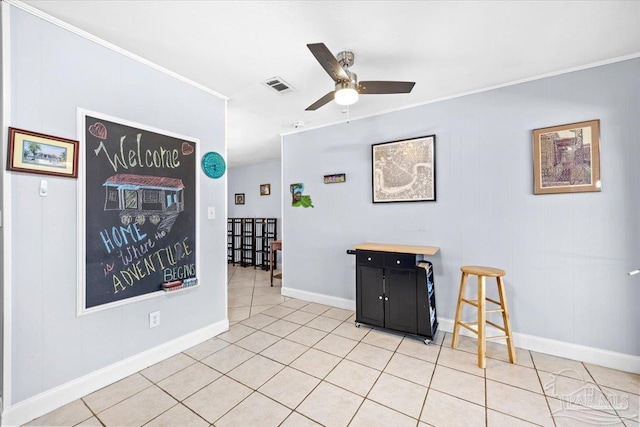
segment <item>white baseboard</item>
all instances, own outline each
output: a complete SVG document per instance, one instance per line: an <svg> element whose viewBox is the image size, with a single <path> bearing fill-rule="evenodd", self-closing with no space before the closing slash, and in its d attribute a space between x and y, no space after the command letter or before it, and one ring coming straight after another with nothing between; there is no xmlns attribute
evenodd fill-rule
<svg viewBox="0 0 640 427"><path fill-rule="evenodd" d="M311 302L328 305L339 308L355 311L355 301L353 300L305 291L286 287L283 286L281 292L283 296L289 297Z"/></svg>
<svg viewBox="0 0 640 427"><path fill-rule="evenodd" d="M6 408L2 414L2 426L19 426L113 383L209 339L229 329L229 321L226 319L185 335L101 369L44 392Z"/></svg>
<svg viewBox="0 0 640 427"><path fill-rule="evenodd" d="M576 344L515 332L513 334L514 343L516 347L537 352L579 361L632 373L640 374L640 356L637 356ZM349 310L355 310L355 301L301 290L282 287L282 295L311 302L319 303ZM453 319L439 318L439 331L453 333ZM488 326L487 333L491 335L503 335L501 331ZM461 335L476 337L473 333L464 328L460 328ZM497 343L505 344L505 340L498 340Z"/></svg>
<svg viewBox="0 0 640 427"><path fill-rule="evenodd" d="M577 344L569 343L521 333L513 332L514 345L519 348L574 360L632 373L640 374L640 356L636 356ZM454 323L453 319L439 318L439 330L452 333ZM488 325L487 330L487 335L502 335L505 333ZM477 336L464 328L460 328L460 335L475 337ZM506 345L506 340L498 340L493 342Z"/></svg>

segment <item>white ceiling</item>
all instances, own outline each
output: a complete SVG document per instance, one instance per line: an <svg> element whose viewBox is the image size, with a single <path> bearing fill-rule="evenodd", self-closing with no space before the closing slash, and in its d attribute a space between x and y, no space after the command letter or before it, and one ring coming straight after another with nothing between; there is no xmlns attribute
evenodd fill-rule
<svg viewBox="0 0 640 427"><path fill-rule="evenodd" d="M357 118L481 89L640 53L640 1L267 1L205 1L25 0L24 3L197 82L229 98L227 126L228 162L230 166L255 163L280 158L280 134L294 131L293 122L305 121L305 129ZM335 54L342 50L352 50L356 56L352 71L356 72L360 80L404 80L417 82L411 94L391 95L365 95L347 111L332 102L314 112L305 111L306 107L333 89L333 83L305 45L322 41ZM277 75L296 88L292 93L278 94L260 83Z"/></svg>

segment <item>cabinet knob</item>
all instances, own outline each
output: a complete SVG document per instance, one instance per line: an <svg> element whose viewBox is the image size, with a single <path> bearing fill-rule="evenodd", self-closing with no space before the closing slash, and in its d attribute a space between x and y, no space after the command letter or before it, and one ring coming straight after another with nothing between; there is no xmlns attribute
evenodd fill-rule
<svg viewBox="0 0 640 427"><path fill-rule="evenodd" d="M381 294L379 297L379 300L382 300L383 298Z"/></svg>
<svg viewBox="0 0 640 427"><path fill-rule="evenodd" d="M371 257L368 257L368 261L371 261Z"/></svg>
<svg viewBox="0 0 640 427"><path fill-rule="evenodd" d="M399 264L402 262L399 260L397 260L396 263Z"/></svg>
<svg viewBox="0 0 640 427"><path fill-rule="evenodd" d="M384 301L388 301L388 297L383 298L386 300Z"/></svg>

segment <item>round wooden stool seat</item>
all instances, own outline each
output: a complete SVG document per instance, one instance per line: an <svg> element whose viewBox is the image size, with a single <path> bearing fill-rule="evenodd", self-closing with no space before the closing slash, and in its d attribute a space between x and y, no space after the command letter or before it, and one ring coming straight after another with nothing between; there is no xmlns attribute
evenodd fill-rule
<svg viewBox="0 0 640 427"><path fill-rule="evenodd" d="M473 275L489 277L501 277L506 274L504 270L496 268L483 266L461 266L461 272Z"/></svg>

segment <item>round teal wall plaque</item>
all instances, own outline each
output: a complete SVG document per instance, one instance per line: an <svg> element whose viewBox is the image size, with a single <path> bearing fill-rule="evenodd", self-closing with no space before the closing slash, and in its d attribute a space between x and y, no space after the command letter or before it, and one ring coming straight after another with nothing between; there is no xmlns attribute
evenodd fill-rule
<svg viewBox="0 0 640 427"><path fill-rule="evenodd" d="M203 157L201 163L202 168L204 172L208 177L216 179L222 177L226 169L226 165L223 157L219 154L215 152L207 152Z"/></svg>

